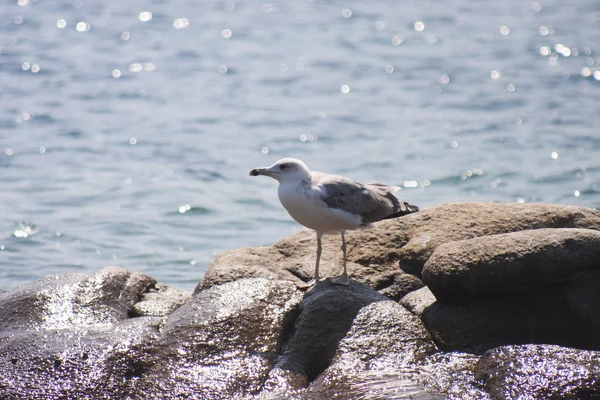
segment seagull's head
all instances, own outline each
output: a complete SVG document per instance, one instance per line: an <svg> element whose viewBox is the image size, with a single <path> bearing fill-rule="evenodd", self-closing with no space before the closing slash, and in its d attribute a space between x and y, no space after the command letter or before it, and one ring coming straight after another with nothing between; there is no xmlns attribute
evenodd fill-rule
<svg viewBox="0 0 600 400"><path fill-rule="evenodd" d="M290 158L285 158L278 161L269 167L253 169L249 174L251 176L265 175L273 178L282 183L296 181L304 179L310 176L310 171L306 165L301 160Z"/></svg>

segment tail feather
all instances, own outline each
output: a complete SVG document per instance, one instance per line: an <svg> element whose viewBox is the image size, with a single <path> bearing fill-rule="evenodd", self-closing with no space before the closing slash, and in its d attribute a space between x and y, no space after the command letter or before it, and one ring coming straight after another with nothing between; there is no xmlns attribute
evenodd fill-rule
<svg viewBox="0 0 600 400"><path fill-rule="evenodd" d="M414 213L419 211L419 207L410 204L406 202L403 202L403 209L400 210L383 218L384 219L390 219L400 217L409 214Z"/></svg>

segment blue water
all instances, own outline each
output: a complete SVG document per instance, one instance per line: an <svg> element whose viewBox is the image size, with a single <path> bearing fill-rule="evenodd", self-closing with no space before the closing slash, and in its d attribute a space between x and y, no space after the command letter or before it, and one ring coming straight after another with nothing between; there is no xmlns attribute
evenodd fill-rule
<svg viewBox="0 0 600 400"><path fill-rule="evenodd" d="M90 272L107 265L118 265L149 274L177 287L193 288L217 253L232 248L270 244L301 229L284 211L277 200L275 180L247 177L248 171L287 156L302 158L312 169L348 175L359 181L382 181L403 186L402 199L421 206L457 201L543 202L600 207L600 71L600 26L600 3L587 0L495 1L284 1L275 3L189 0L124 1L80 0L10 0L0 6L0 287L7 288L54 273Z"/></svg>

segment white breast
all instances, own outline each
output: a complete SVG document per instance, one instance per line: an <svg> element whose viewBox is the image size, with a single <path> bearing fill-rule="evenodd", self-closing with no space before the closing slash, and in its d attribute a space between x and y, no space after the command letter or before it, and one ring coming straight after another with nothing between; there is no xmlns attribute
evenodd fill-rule
<svg viewBox="0 0 600 400"><path fill-rule="evenodd" d="M301 224L311 229L323 232L355 229L361 226L361 217L338 209L329 208L320 198L320 188L317 186L308 187L298 183L283 183L279 185L278 193L280 201L292 218Z"/></svg>

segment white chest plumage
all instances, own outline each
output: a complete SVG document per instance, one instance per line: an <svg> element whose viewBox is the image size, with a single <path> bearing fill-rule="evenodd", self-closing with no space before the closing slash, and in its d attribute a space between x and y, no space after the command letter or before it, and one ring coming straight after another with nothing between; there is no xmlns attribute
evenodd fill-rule
<svg viewBox="0 0 600 400"><path fill-rule="evenodd" d="M280 201L291 217L301 224L311 229L318 231L324 232L345 230L358 228L361 224L361 217L338 209L329 208L321 198L322 187L318 186L311 186L306 183L283 183L279 185L278 194Z"/></svg>

